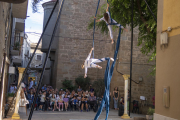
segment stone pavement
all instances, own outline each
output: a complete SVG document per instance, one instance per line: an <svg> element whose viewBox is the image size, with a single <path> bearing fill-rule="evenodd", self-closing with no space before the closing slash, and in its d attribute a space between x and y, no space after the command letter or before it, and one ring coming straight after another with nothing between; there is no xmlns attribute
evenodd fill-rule
<svg viewBox="0 0 180 120"><path fill-rule="evenodd" d="M64 112L60 111L61 112L57 111L45 111L47 112L41 111L34 111L33 115L32 120L93 120L94 116L95 118L96 113L92 111L88 112L81 112L75 111L71 112L69 111L65 112L64 110ZM122 119L118 116L118 111L112 110L111 109L109 115L108 120L124 120ZM24 114L26 113L20 113L21 119L23 120L27 120L28 118L29 117ZM136 117L145 117L145 115L137 114L135 114L131 113L131 118ZM105 111L101 113L101 115L98 120L104 120L105 118L105 114L106 112ZM28 116L29 114L29 109L28 111ZM132 118L131 120L133 120Z"/></svg>

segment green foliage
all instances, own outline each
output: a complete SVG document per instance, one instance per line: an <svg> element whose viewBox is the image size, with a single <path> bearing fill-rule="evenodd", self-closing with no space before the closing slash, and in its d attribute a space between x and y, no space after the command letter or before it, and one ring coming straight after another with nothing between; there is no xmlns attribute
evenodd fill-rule
<svg viewBox="0 0 180 120"><path fill-rule="evenodd" d="M20 43L18 42L17 41L14 45L14 50L19 50L20 48Z"/></svg>
<svg viewBox="0 0 180 120"><path fill-rule="evenodd" d="M38 7L40 6L40 2L44 0L32 0L32 7L33 13L39 12L37 11L39 10Z"/></svg>
<svg viewBox="0 0 180 120"><path fill-rule="evenodd" d="M149 58L149 61L156 60L156 34L157 24L149 10L147 6L143 0L134 0L134 16L133 20L134 24L133 28L138 27L139 31L138 42L138 46L142 45L141 51L143 54L148 55L149 55L150 52L151 54ZM129 25L130 27L131 23L131 0L109 0L111 12L111 17L117 21L119 23L124 26ZM155 16L157 15L157 0L151 0L147 1L151 9ZM102 33L107 33L108 31L108 29L105 23L106 22L101 21L103 22L96 23L96 28L101 30ZM104 5L99 9L100 13L101 14L96 17L97 19L101 18L106 9L105 6L107 5ZM94 24L92 19L95 17L92 17L88 26L88 29L92 29ZM154 73L155 70L154 68L152 72Z"/></svg>
<svg viewBox="0 0 180 120"><path fill-rule="evenodd" d="M75 79L75 81L77 85L78 88L79 86L83 89L81 90L89 90L90 80L90 78L89 77L85 78L83 76L79 76L79 77Z"/></svg>
<svg viewBox="0 0 180 120"><path fill-rule="evenodd" d="M147 115L153 115L155 111L155 109L153 109L150 107L147 112Z"/></svg>
<svg viewBox="0 0 180 120"><path fill-rule="evenodd" d="M97 96L101 97L104 93L105 90L104 79L100 79L98 80L93 82L93 85L92 85Z"/></svg>
<svg viewBox="0 0 180 120"><path fill-rule="evenodd" d="M14 95L14 93L9 93L8 92L7 97L13 97Z"/></svg>
<svg viewBox="0 0 180 120"><path fill-rule="evenodd" d="M71 91L75 89L75 85L74 87L71 80L67 80L65 79L62 83L64 87L60 89L66 90L64 89L67 89Z"/></svg>

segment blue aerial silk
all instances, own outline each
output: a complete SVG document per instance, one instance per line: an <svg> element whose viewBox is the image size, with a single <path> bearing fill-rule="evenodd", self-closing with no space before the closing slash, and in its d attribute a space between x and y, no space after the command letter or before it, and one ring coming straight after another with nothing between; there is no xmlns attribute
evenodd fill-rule
<svg viewBox="0 0 180 120"><path fill-rule="evenodd" d="M96 19L94 19L94 23L93 36L93 49L94 47L94 40L95 28ZM96 17L98 11L100 0L98 0L98 3L96 11L95 16ZM94 57L94 49L93 51L93 59Z"/></svg>
<svg viewBox="0 0 180 120"><path fill-rule="evenodd" d="M110 66L110 58L106 58L107 62L106 68L104 76L105 90L102 101L101 102L100 108L99 109L94 119L95 120L97 120L99 117L102 111L104 105L106 102L106 119L104 120L107 120L109 112L109 96L110 84L114 69L115 64L116 62L117 56L119 49L120 44L121 30L121 24L119 27L119 34L117 40L116 49L114 55L114 61L111 66L111 69ZM111 19L110 7L109 10L111 22L111 23L106 25L115 25L119 23L112 23L112 17ZM93 40L93 48L94 46L94 40L95 24L95 19L94 20L94 25ZM100 0L98 1L98 5L96 11L95 18L97 13L97 12ZM94 54L93 52L93 56L94 58ZM108 2L108 0L107 0L107 4Z"/></svg>
<svg viewBox="0 0 180 120"><path fill-rule="evenodd" d="M107 64L104 76L105 90L101 104L99 109L94 119L95 120L97 120L99 117L102 111L103 107L106 101L106 119L104 120L107 120L109 112L109 92L111 79L113 74L114 68L116 62L117 56L119 49L120 44L121 30L121 24L119 28L119 33L117 41L116 48L114 55L114 61L111 66L111 69L110 66L110 59L108 58L106 58L107 62Z"/></svg>

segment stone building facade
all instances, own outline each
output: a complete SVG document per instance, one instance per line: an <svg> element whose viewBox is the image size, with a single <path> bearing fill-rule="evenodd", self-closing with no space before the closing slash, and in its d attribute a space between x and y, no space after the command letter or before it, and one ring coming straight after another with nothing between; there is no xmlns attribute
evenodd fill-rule
<svg viewBox="0 0 180 120"><path fill-rule="evenodd" d="M41 51L41 43L36 51L36 52L34 56L30 65L30 69L31 69L29 73L29 78L34 77L35 79L34 83L36 86L38 79L39 81L42 69L43 54ZM31 57L33 53L37 44L38 43L31 43L31 49L30 51Z"/></svg>
<svg viewBox="0 0 180 120"><path fill-rule="evenodd" d="M49 81L53 87L61 88L63 79L74 80L79 76L84 76L84 69L81 69L81 65L83 63L92 47L93 41L92 30L87 30L88 24L95 13L97 5L97 0L65 0L62 12L61 17L55 39L53 45L50 57L51 63L51 78ZM149 75L150 71L149 70L156 62L148 63L148 57L144 55L140 52L141 46L137 47L138 32L138 28L135 28L134 33L133 63L133 80L138 81L140 77L143 81L139 84L132 83L132 100L139 100L139 96L145 96L149 104L152 104L151 99L154 95L155 78ZM130 37L131 34L129 26L128 28L129 32L124 32L121 36L121 43L117 62L115 67L113 76L111 84L111 93L113 90L117 85L120 91L120 96L124 96L124 78L116 71L120 71L125 74L130 74L130 43L131 45ZM95 35L95 41L94 46L95 53L94 57L97 58L109 57L113 57L114 53L114 45L112 45L109 35L101 34L100 30L96 30ZM57 13L58 10L56 10L48 28L42 41L42 51L46 52L47 50L49 39L47 36L52 34L52 29L54 26ZM88 69L88 76L93 80L103 79L106 66L106 62L98 64L104 68L102 69ZM51 1L43 4L44 12L44 24L45 24L55 2ZM117 39L118 33L116 29L113 34L114 34L114 39ZM103 4L101 1L101 5Z"/></svg>

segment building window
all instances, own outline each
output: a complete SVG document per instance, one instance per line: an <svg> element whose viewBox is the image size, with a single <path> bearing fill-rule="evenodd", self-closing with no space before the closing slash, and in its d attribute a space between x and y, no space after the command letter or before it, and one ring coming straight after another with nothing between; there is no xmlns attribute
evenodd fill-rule
<svg viewBox="0 0 180 120"><path fill-rule="evenodd" d="M42 56L40 55L38 55L36 56L37 60L41 60L42 58Z"/></svg>

